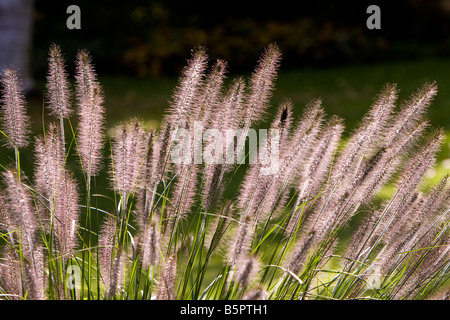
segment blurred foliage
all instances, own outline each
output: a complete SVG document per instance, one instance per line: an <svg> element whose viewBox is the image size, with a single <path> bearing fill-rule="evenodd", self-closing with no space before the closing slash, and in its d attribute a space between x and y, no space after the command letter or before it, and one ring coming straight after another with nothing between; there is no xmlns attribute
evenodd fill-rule
<svg viewBox="0 0 450 320"><path fill-rule="evenodd" d="M177 75L193 47L200 45L208 47L211 58L222 58L230 62L234 71L244 70L249 71L263 48L272 42L277 42L283 53L283 67L326 66L341 64L366 63L380 60L417 58L423 56L446 56L450 51L450 0L429 1L425 0L367 1L318 1L306 4L290 1L247 1L205 2L181 0L131 1L110 2L102 1L52 1L36 0L34 54L34 72L45 73L47 51L50 43L55 42L61 45L68 59L75 55L76 49L87 48L93 55L99 72L116 73L126 73L139 76ZM378 4L381 9L382 30L368 30L366 26L366 8L371 4ZM67 30L66 25L66 9L69 4L78 4L81 9L81 30Z"/></svg>

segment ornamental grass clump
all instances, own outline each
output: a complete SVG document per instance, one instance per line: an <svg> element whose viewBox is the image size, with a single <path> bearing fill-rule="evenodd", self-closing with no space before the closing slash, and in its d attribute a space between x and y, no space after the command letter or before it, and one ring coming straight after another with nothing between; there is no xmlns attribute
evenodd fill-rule
<svg viewBox="0 0 450 320"><path fill-rule="evenodd" d="M142 119L126 119L110 131L106 131L104 94L89 53L82 49L76 56L73 89L61 50L56 44L50 47L45 104L50 120L43 124L44 131L32 138L18 70L13 67L3 70L1 76L1 130L5 147L15 150L15 163L1 162L0 211L0 298L5 299L284 299L288 300L335 299L448 299L450 274L450 183L447 175L434 187L424 188L422 183L427 173L434 165L445 135L442 129L432 128L425 115L437 91L437 83L425 83L406 100L398 103L398 86L389 83L382 87L356 129L346 134L344 120L335 115L328 115L321 99L309 101L298 116L290 99L283 99L274 115L269 110L282 52L272 43L263 52L254 72L248 79L237 77L228 81L228 64L220 58L210 65L206 48L200 47L192 51L158 130L146 128ZM26 170L20 166L20 151L33 142L34 167ZM388 186L394 190L387 199L379 197L379 192Z"/></svg>

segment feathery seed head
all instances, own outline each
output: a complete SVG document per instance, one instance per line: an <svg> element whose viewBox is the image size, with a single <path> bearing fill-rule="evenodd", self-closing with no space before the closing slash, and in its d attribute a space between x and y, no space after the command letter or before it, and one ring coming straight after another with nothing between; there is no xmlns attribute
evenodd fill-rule
<svg viewBox="0 0 450 320"><path fill-rule="evenodd" d="M167 260L162 271L161 278L159 285L156 300L175 300L175 291L176 269L176 260L175 256L170 256Z"/></svg>
<svg viewBox="0 0 450 320"><path fill-rule="evenodd" d="M117 292L120 287L120 283L122 282L123 272L123 264L125 259L123 249L119 247L112 263L110 277L108 286L107 287L106 298L110 299L114 298Z"/></svg>
<svg viewBox="0 0 450 320"><path fill-rule="evenodd" d="M25 281L25 286L29 293L32 299L43 299L44 281L43 252L38 242L38 227L36 220L35 213L32 206L30 194L23 184L19 179L18 174L14 171L8 170L2 173L7 185L6 191L9 207L14 225L20 232L20 241L25 264L23 267L23 274Z"/></svg>
<svg viewBox="0 0 450 320"><path fill-rule="evenodd" d="M189 212L193 205L195 201L197 194L197 186L198 165L192 164L194 165L183 165L178 169L177 180L175 183L173 192L172 197L174 202L167 208L170 215L175 215L180 216Z"/></svg>
<svg viewBox="0 0 450 320"><path fill-rule="evenodd" d="M45 137L37 137L35 141L36 168L35 173L35 183L36 189L43 197L47 198L50 204L50 212L54 209L53 205L64 170L65 156L60 136L59 126L53 123L50 123L45 135Z"/></svg>
<svg viewBox="0 0 450 320"><path fill-rule="evenodd" d="M144 178L143 178L145 186L148 190L152 191L158 179L158 169L161 165L161 154L162 144L157 135L155 130L151 130L147 133L146 142L147 140L146 151L146 157L144 165Z"/></svg>
<svg viewBox="0 0 450 320"><path fill-rule="evenodd" d="M115 218L116 217L108 216L104 222L100 231L98 242L99 248L99 258L101 274L105 284L108 289L112 280L113 267L113 263L116 251L117 235L117 222Z"/></svg>
<svg viewBox="0 0 450 320"><path fill-rule="evenodd" d="M198 100L194 106L194 110L191 115L192 121L199 121L200 118L205 127L214 126L213 120L216 116L216 113L219 112L222 85L225 78L226 68L227 64L224 60L218 59L207 76L203 85L198 95Z"/></svg>
<svg viewBox="0 0 450 320"><path fill-rule="evenodd" d="M0 230L3 231L10 231L11 227L12 227L10 214L8 209L7 206L6 200L3 193L3 190L0 190Z"/></svg>
<svg viewBox="0 0 450 320"><path fill-rule="evenodd" d="M72 175L65 171L61 178L55 203L55 234L59 250L64 261L67 261L72 255L77 244L77 230L80 211L79 206L79 196L76 182Z"/></svg>
<svg viewBox="0 0 450 320"><path fill-rule="evenodd" d="M2 259L2 263L0 265L0 287L2 291L8 294L12 295L9 299L15 300L19 300L22 295L22 273L20 263L20 258L18 252L11 246L7 246L3 251Z"/></svg>
<svg viewBox="0 0 450 320"><path fill-rule="evenodd" d="M155 266L159 261L160 240L160 236L158 228L159 224L157 218L153 217L153 220L145 226L145 229L143 233L143 247L142 260L143 268L147 269L151 266Z"/></svg>
<svg viewBox="0 0 450 320"><path fill-rule="evenodd" d="M190 113L194 107L199 92L203 83L203 79L208 57L206 53L206 48L200 47L195 50L192 53L191 59L188 61L188 65L183 70L179 85L175 90L168 112L171 124L174 129L186 127L187 123L186 119L189 118Z"/></svg>
<svg viewBox="0 0 450 320"><path fill-rule="evenodd" d="M277 113L271 125L271 128L280 130L280 140L279 144L282 145L288 140L289 140L290 132L292 124L292 111L293 105L291 101L286 99L279 105Z"/></svg>
<svg viewBox="0 0 450 320"><path fill-rule="evenodd" d="M405 188L408 193L417 186L422 179L427 170L435 163L437 153L440 149L445 135L444 131L441 129L437 129L431 132L415 155L409 160L405 167L408 170L404 170L402 175L400 179L399 188Z"/></svg>
<svg viewBox="0 0 450 320"><path fill-rule="evenodd" d="M309 103L303 113L289 141L282 146L281 145L282 161L280 178L285 178L287 174L293 174L292 170L302 170L306 160L306 157L298 156L300 154L308 154L315 143L318 135L322 128L325 113L321 105L321 99L316 99Z"/></svg>
<svg viewBox="0 0 450 320"><path fill-rule="evenodd" d="M244 259L239 264L236 273L236 280L240 283L242 287L246 289L251 283L254 279L259 271L260 268L258 258L253 256L251 256Z"/></svg>
<svg viewBox="0 0 450 320"><path fill-rule="evenodd" d="M243 300L267 300L268 294L268 292L263 289L256 289L247 293L243 298Z"/></svg>
<svg viewBox="0 0 450 320"><path fill-rule="evenodd" d="M222 101L221 107L211 127L219 128L223 130L230 129L238 129L241 123L245 119L244 108L244 97L245 83L243 79L240 77L233 80L224 97Z"/></svg>
<svg viewBox="0 0 450 320"><path fill-rule="evenodd" d="M90 177L96 175L100 169L101 161L101 151L103 147L104 116L103 95L101 87L97 80L97 77L89 55L86 51L80 51L77 56L76 65L77 74L76 75L76 86L79 122L78 126L78 141L77 146L84 172Z"/></svg>
<svg viewBox="0 0 450 320"><path fill-rule="evenodd" d="M368 155L370 151L375 150L380 144L379 139L390 119L394 108L394 104L397 98L397 91L395 85L387 84L381 91L373 103L371 109L364 117L361 123L350 138L344 150L339 156L336 162L334 173L334 179L338 180L345 175L351 180L358 170L362 158Z"/></svg>
<svg viewBox="0 0 450 320"><path fill-rule="evenodd" d="M24 287L25 294L29 300L44 300L44 291L43 283L36 278L36 271L34 266L27 261L23 263L22 268L23 283L24 282L23 288Z"/></svg>
<svg viewBox="0 0 450 320"><path fill-rule="evenodd" d="M254 236L254 220L250 214L246 214L241 216L241 220L236 230L234 235L233 242L230 247L229 256L228 261L230 265L234 267L238 266L241 262L242 257L247 253L247 250Z"/></svg>
<svg viewBox="0 0 450 320"><path fill-rule="evenodd" d="M29 118L26 112L25 99L23 93L23 86L19 76L19 72L14 66L3 70L0 77L1 87L2 85L2 96L0 101L2 114L1 118L3 126L2 130L7 135L9 139L6 144L9 148L19 148L26 147L29 143L28 139L29 129Z"/></svg>
<svg viewBox="0 0 450 320"><path fill-rule="evenodd" d="M291 138L291 146L303 144L308 137L313 135L317 133L320 129L325 113L323 108L321 99L315 99L308 103L304 111L303 111L301 119L299 120Z"/></svg>
<svg viewBox="0 0 450 320"><path fill-rule="evenodd" d="M299 242L294 249L294 250L289 257L287 263L287 269L295 274L298 274L314 242L315 238L315 233L316 232L312 231L303 238L301 238Z"/></svg>
<svg viewBox="0 0 450 320"><path fill-rule="evenodd" d="M49 56L49 68L47 78L47 98L51 114L60 118L68 117L72 111L70 104L70 94L68 76L65 67L65 62L60 47L54 44L50 47Z"/></svg>
<svg viewBox="0 0 450 320"><path fill-rule="evenodd" d="M76 59L76 72L75 77L77 84L76 89L76 93L78 104L81 105L84 103L90 103L93 97L93 90L97 83L97 77L95 69L92 63L92 59L88 51L84 50L80 50L77 54Z"/></svg>
<svg viewBox="0 0 450 320"><path fill-rule="evenodd" d="M250 80L250 90L247 97L246 117L249 128L250 122L260 121L265 113L274 85L281 58L281 53L276 44L270 44L264 51Z"/></svg>
<svg viewBox="0 0 450 320"><path fill-rule="evenodd" d="M30 240L30 251L36 245L34 232L35 233L38 229L35 219L35 214L32 207L30 194L23 184L19 179L17 172L12 170L8 170L2 173L7 185L6 189L6 193L8 201L8 207L16 227L19 227L23 229L23 233L31 235L27 240Z"/></svg>
<svg viewBox="0 0 450 320"><path fill-rule="evenodd" d="M403 103L402 108L398 111L385 135L386 135L386 141L387 145L395 144L400 139L406 135L421 122L423 121L423 116L434 97L437 93L437 84L435 83L427 83L418 89L411 95L410 99Z"/></svg>
<svg viewBox="0 0 450 320"><path fill-rule="evenodd" d="M136 119L131 119L128 123L120 125L116 128L116 133L113 138L112 149L112 164L111 175L113 178L113 188L123 196L133 193L140 185L145 168L145 160L148 144L147 139L148 137L143 128L143 123Z"/></svg>
<svg viewBox="0 0 450 320"><path fill-rule="evenodd" d="M344 129L341 118L333 116L322 131L317 141L313 147L312 151L307 160L304 167L301 171L301 178L299 186L298 184L299 197L304 198L304 197L313 196L318 192L327 175L332 163L339 142Z"/></svg>

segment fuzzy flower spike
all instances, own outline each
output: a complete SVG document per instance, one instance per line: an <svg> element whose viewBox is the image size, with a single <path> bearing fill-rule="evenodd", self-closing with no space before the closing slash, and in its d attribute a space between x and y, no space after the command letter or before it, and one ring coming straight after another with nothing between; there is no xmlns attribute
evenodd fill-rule
<svg viewBox="0 0 450 320"><path fill-rule="evenodd" d="M101 87L97 79L96 73L92 64L91 58L87 52L83 50L78 53L76 63L76 75L78 111L79 118L78 139L78 148L84 172L90 177L96 175L100 169L101 157L101 151L103 147L104 110L103 103L103 95Z"/></svg>
<svg viewBox="0 0 450 320"><path fill-rule="evenodd" d="M6 145L11 148L16 149L22 148L27 146L29 142L27 138L29 133L29 118L26 112L25 101L23 93L23 86L20 80L19 72L16 68L12 67L3 70L0 77L0 81L2 86L2 96L0 101L2 114L1 118L3 127L2 131L8 138Z"/></svg>

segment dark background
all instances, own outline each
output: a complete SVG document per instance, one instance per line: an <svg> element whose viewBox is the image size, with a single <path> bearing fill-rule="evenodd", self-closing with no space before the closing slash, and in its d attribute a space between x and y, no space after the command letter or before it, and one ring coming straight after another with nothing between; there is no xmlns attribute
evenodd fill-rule
<svg viewBox="0 0 450 320"><path fill-rule="evenodd" d="M450 0L340 1L211 1L207 2L188 0L142 1L55 1L35 0L35 8L32 53L31 57L33 75L40 78L46 73L48 47L53 41L61 46L68 60L73 58L80 48L88 49L93 56L99 73L124 74L141 77L173 76L178 74L192 48L198 45L208 46L210 58L222 58L230 62L234 71L250 71L263 48L275 41L283 53L283 69L304 67L325 68L338 65L363 64L389 60L404 60L425 57L447 57L450 53ZM78 4L81 10L81 30L69 30L66 26L67 15L66 10L70 4ZM366 26L367 15L366 10L370 4L377 4L381 10L381 30L368 30Z"/></svg>

